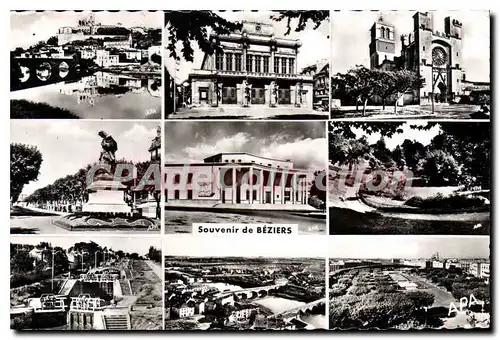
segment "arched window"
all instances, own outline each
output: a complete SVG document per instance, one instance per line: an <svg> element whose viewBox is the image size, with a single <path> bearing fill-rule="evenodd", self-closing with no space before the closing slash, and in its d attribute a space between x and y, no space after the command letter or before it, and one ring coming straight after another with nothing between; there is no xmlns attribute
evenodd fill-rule
<svg viewBox="0 0 500 340"><path fill-rule="evenodd" d="M386 28L386 39L391 39L390 34L390 29L388 28Z"/></svg>
<svg viewBox="0 0 500 340"><path fill-rule="evenodd" d="M381 38L385 38L385 30L382 26L380 29L381 33Z"/></svg>

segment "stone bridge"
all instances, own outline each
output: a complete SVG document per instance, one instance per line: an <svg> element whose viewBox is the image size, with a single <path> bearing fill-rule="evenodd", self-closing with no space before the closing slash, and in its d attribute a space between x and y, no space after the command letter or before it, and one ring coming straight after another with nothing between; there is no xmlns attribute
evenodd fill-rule
<svg viewBox="0 0 500 340"><path fill-rule="evenodd" d="M274 284L276 285L261 286L249 288L244 289L235 291L227 292L220 293L220 297L224 297L233 295L240 299L246 299L262 297L268 295L270 291L273 291L280 287L286 284Z"/></svg>
<svg viewBox="0 0 500 340"><path fill-rule="evenodd" d="M308 314L312 313L315 308L322 305L323 304L324 306L326 301L323 297L322 299L317 300L285 311L268 316L268 318L278 318L286 320L291 319L303 313L304 314Z"/></svg>
<svg viewBox="0 0 500 340"><path fill-rule="evenodd" d="M78 63L73 57L55 58L11 58L11 91L19 90L51 84L64 81L74 81L78 80Z"/></svg>

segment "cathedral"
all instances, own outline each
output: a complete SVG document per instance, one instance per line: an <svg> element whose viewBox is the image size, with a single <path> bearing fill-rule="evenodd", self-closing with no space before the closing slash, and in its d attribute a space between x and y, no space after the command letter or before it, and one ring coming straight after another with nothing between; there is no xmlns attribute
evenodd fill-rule
<svg viewBox="0 0 500 340"><path fill-rule="evenodd" d="M433 26L432 14L417 12L413 17L413 32L401 35L401 48L400 55L396 57L395 30L394 25L384 22L382 17L370 28L371 40L369 47L370 57L370 67L385 70L402 69L411 70L421 75L425 80L424 86L412 94L405 95L404 104L429 104L433 95L435 103L449 103L453 101L458 101L463 93L463 82L465 78L465 73L462 67L462 23L450 17L445 18L444 24L445 32L434 31Z"/></svg>

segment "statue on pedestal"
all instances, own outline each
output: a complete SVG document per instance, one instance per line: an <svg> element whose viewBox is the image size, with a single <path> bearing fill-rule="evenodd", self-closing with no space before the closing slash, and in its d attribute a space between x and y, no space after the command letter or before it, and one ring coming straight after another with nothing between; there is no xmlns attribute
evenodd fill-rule
<svg viewBox="0 0 500 340"><path fill-rule="evenodd" d="M97 134L102 138L101 145L102 149L100 154L99 161L101 163L108 164L112 165L116 163L116 159L115 154L117 150L117 144L113 137L105 132L106 131L101 131Z"/></svg>

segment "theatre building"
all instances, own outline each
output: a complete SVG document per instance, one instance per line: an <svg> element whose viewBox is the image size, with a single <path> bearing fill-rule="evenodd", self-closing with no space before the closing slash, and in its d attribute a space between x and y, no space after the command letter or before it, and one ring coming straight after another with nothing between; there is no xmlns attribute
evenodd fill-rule
<svg viewBox="0 0 500 340"><path fill-rule="evenodd" d="M205 53L200 69L195 69L188 75L191 86L192 103L202 106L222 107L226 106L245 107L292 107L313 108L313 76L300 75L297 69L297 61L301 44L299 40L287 39L275 36L273 26L268 24L252 22L243 22L243 27L240 31L225 35L211 34L210 39L214 42L219 42L222 51L210 55Z"/></svg>
<svg viewBox="0 0 500 340"><path fill-rule="evenodd" d="M165 188L166 205L195 204L201 206L215 206L219 204L244 205L265 205L269 207L273 205L279 206L284 209L283 205L300 207L300 205L307 205L311 180L310 173L306 170L295 169L292 160L280 160L261 157L246 153L221 153L204 159L203 163L185 164L165 164Z"/></svg>

